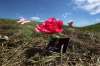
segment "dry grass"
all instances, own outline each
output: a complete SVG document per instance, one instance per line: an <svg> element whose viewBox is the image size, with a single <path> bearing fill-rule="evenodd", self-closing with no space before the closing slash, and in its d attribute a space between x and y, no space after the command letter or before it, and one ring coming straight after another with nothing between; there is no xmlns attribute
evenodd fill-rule
<svg viewBox="0 0 100 66"><path fill-rule="evenodd" d="M82 32L78 30L75 29L74 31L66 30L65 30L63 34L65 34L63 35L71 38L71 39L69 43L69 45L67 49L67 52L63 54L61 51L61 53L57 53L53 52L54 53L49 53L49 52L45 50L46 45L48 44L48 40L47 39L44 35L40 34L37 34L37 33L33 31L35 33L29 33L28 29L27 29L23 27L23 29L20 29L16 31L11 31L14 33L8 37L11 39L7 41L0 42L0 66L100 66L100 35L98 31L98 33ZM27 26L27 28L29 28L31 30L34 28ZM29 37L26 36L32 36L31 39L27 40ZM28 30L28 33L25 33L25 31L27 32Z"/></svg>

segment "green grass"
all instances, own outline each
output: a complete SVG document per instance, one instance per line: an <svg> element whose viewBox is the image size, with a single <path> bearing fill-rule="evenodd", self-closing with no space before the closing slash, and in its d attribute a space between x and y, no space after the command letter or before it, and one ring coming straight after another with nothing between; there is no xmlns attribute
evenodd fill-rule
<svg viewBox="0 0 100 66"><path fill-rule="evenodd" d="M95 32L100 32L100 23L96 23L98 24L95 24L83 27L79 28L80 29L84 31L88 31Z"/></svg>
<svg viewBox="0 0 100 66"><path fill-rule="evenodd" d="M0 26L1 28L0 29L1 33L16 33L18 31L22 32L23 39L27 40L31 40L32 38L32 36L39 36L41 34L37 33L36 32L35 30L36 24L39 24L39 22L33 22L22 25L17 23L17 20L13 19L0 19ZM3 29L2 30L2 28L3 28Z"/></svg>
<svg viewBox="0 0 100 66"><path fill-rule="evenodd" d="M0 21L0 25L4 24L8 24L6 25L11 24L16 24L16 20L14 19L7 19L1 18Z"/></svg>

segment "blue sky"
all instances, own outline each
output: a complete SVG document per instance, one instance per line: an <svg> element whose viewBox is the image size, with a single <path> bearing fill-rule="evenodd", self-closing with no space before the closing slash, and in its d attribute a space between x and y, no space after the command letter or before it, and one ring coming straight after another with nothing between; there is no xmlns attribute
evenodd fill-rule
<svg viewBox="0 0 100 66"><path fill-rule="evenodd" d="M100 21L100 0L0 0L0 18L15 18L22 17L22 16L29 19L32 17L35 18L40 18L42 20L46 19L50 17L55 17L55 18L63 20L65 24L67 24L69 20L73 20L75 22L75 26L84 26L88 25L93 24Z"/></svg>

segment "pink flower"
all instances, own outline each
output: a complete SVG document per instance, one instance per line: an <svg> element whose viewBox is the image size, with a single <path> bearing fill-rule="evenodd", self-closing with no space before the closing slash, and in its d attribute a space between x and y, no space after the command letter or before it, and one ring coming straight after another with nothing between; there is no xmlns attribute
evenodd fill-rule
<svg viewBox="0 0 100 66"><path fill-rule="evenodd" d="M35 30L38 32L40 32L50 34L59 33L63 31L62 27L63 25L63 21L59 20L57 20L54 18L49 18L49 19L40 24L36 26Z"/></svg>

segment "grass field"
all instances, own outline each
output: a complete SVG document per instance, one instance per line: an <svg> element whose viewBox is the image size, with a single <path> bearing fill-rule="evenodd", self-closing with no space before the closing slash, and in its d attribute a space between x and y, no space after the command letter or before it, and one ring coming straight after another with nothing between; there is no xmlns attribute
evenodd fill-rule
<svg viewBox="0 0 100 66"><path fill-rule="evenodd" d="M48 36L46 36L43 34L35 32L34 27L35 29L36 24L39 24L36 22L32 22L27 24L21 25L16 23L16 20L6 19L0 19L0 34L1 36L5 36L5 35L9 37L9 40L0 41L0 66L100 66L100 23L84 27L78 28L73 28L73 30L70 30L69 27L65 26L64 25L64 29L63 36L66 37L66 36L70 38L69 47L68 45L67 52L63 54L64 53L52 53L46 52L45 48L47 45L49 41L48 40Z"/></svg>

